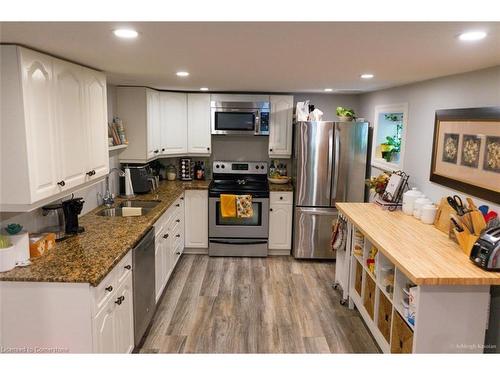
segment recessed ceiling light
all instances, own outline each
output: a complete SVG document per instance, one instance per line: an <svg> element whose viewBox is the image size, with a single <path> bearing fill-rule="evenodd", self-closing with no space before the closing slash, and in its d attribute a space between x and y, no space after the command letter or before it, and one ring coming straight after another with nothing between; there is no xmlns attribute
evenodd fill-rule
<svg viewBox="0 0 500 375"><path fill-rule="evenodd" d="M202 87L201 86L200 91L207 91L210 89L206 87Z"/></svg>
<svg viewBox="0 0 500 375"><path fill-rule="evenodd" d="M473 31L469 32L465 32L459 35L459 39L463 41L475 41L480 40L486 37L487 33L483 31Z"/></svg>
<svg viewBox="0 0 500 375"><path fill-rule="evenodd" d="M189 76L189 72L184 71L180 71L175 74L180 77L185 77Z"/></svg>
<svg viewBox="0 0 500 375"><path fill-rule="evenodd" d="M370 79L374 77L374 75L369 73L364 73L363 75L362 73L360 77L363 79Z"/></svg>
<svg viewBox="0 0 500 375"><path fill-rule="evenodd" d="M113 31L114 35L121 38L132 39L137 37L138 36L138 32L132 29L127 29L123 28L125 29L117 29Z"/></svg>
<svg viewBox="0 0 500 375"><path fill-rule="evenodd" d="M331 92L334 90L331 88L325 88L324 91L327 92Z"/></svg>

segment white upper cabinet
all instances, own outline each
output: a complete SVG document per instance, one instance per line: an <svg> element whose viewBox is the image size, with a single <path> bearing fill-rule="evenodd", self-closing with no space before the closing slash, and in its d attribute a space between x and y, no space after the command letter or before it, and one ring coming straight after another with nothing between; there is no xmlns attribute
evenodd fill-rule
<svg viewBox="0 0 500 375"><path fill-rule="evenodd" d="M160 154L161 142L161 124L160 120L161 116L160 107L160 94L156 91L148 89L146 93L147 103L147 154L148 158L152 158Z"/></svg>
<svg viewBox="0 0 500 375"><path fill-rule="evenodd" d="M270 116L269 154L270 157L285 158L290 158L292 151L293 112L293 96L273 95L270 98L271 111Z"/></svg>
<svg viewBox="0 0 500 375"><path fill-rule="evenodd" d="M87 70L85 76L85 80L86 116L86 123L88 147L88 162L86 174L88 181L108 174L109 170L109 158L107 138L107 101L106 80L104 74L95 71Z"/></svg>
<svg viewBox="0 0 500 375"><path fill-rule="evenodd" d="M52 196L59 192L58 180L59 172L56 165L57 155L55 112L53 100L53 66L51 57L30 50L22 49L19 54L21 71L26 131L26 151L28 155L28 163L30 170L31 201L37 201ZM2 129L10 124L2 121ZM16 126L16 131L20 130L21 126ZM9 147L9 145L1 143L3 147ZM11 186L17 188L16 183ZM2 94L2 105L4 96Z"/></svg>
<svg viewBox="0 0 500 375"><path fill-rule="evenodd" d="M187 154L187 140L188 139L187 130L188 126L187 121L187 95L183 93L161 92L160 97L161 124L160 122L161 132L162 154L169 155Z"/></svg>
<svg viewBox="0 0 500 375"><path fill-rule="evenodd" d="M188 153L190 154L211 155L211 138L210 115L210 94L188 94Z"/></svg>
<svg viewBox="0 0 500 375"><path fill-rule="evenodd" d="M54 67L56 108L57 120L57 128L60 153L59 157L61 165L60 169L61 173L59 185L64 189L68 189L81 184L85 182L88 153L88 147L84 115L84 84L82 75L79 66L69 63L61 61L54 61Z"/></svg>
<svg viewBox="0 0 500 375"><path fill-rule="evenodd" d="M107 138L106 84L104 75L86 68L24 48L10 45L1 47L2 62L1 67L1 120L1 179L0 211L29 211L64 195L90 181L106 174L109 168Z"/></svg>

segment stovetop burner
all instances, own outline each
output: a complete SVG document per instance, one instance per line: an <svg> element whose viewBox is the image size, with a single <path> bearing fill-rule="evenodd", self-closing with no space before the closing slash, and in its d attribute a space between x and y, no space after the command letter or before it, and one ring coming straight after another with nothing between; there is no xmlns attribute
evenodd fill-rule
<svg viewBox="0 0 500 375"><path fill-rule="evenodd" d="M255 197L269 197L269 187L267 179L267 162L235 162L213 161L213 179L209 187L209 192L210 196L217 196L223 193L232 194L250 194Z"/></svg>

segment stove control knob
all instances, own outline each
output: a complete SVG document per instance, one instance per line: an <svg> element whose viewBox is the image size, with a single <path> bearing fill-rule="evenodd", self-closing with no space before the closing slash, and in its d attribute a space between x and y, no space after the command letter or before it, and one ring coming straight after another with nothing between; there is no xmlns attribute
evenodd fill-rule
<svg viewBox="0 0 500 375"><path fill-rule="evenodd" d="M225 165L221 165L221 168L224 169L225 167Z"/></svg>
<svg viewBox="0 0 500 375"><path fill-rule="evenodd" d="M264 165L261 165L261 169L264 169Z"/></svg>
<svg viewBox="0 0 500 375"><path fill-rule="evenodd" d="M259 166L258 165L254 168L259 169Z"/></svg>
<svg viewBox="0 0 500 375"><path fill-rule="evenodd" d="M219 168L220 166L218 164L214 167Z"/></svg>

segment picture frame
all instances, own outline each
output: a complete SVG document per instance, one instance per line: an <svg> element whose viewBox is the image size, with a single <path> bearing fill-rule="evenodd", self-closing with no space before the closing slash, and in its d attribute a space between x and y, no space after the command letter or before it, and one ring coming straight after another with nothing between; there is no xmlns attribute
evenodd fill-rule
<svg viewBox="0 0 500 375"><path fill-rule="evenodd" d="M430 174L430 181L500 205L500 107L485 107L481 108L449 109L436 111L434 129Z"/></svg>

